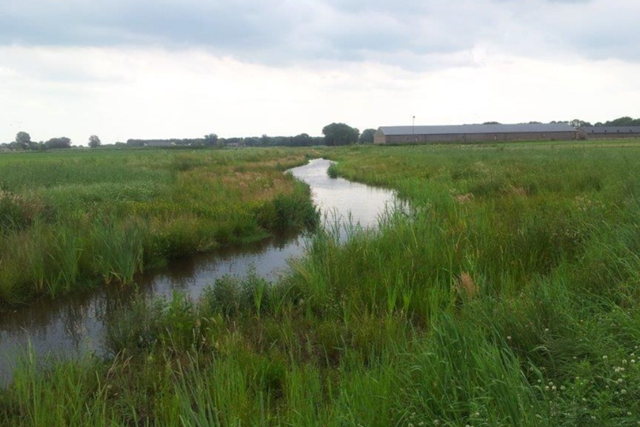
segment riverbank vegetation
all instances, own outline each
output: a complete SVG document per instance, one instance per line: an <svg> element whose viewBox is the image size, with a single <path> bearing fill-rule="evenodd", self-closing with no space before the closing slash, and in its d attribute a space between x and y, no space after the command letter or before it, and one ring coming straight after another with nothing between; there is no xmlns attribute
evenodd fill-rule
<svg viewBox="0 0 640 427"><path fill-rule="evenodd" d="M253 425L338 426L634 426L640 421L640 180L640 144L516 144L492 146L429 146L341 148L324 153L338 162L331 174L394 189L411 204L414 210L383 215L378 232L353 229L344 245L332 232L317 232L305 257L292 263L289 273L275 284L254 276L218 280L198 302L177 294L171 300L139 300L110 314L106 343L109 355L55 363L40 373L28 356L8 389L0 392L0 420L10 425L160 425L227 426Z"/></svg>
<svg viewBox="0 0 640 427"><path fill-rule="evenodd" d="M0 305L22 303L44 294L53 297L105 283L131 283L135 274L175 258L213 250L218 247L254 241L289 228L311 226L318 220L307 187L282 172L286 169L306 162L305 151L258 149L250 151L133 151L61 152L42 154L26 153L0 157Z"/></svg>

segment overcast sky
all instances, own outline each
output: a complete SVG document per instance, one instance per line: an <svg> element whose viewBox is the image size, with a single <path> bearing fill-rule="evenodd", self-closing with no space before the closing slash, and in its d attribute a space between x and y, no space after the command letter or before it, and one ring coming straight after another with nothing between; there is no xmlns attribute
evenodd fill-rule
<svg viewBox="0 0 640 427"><path fill-rule="evenodd" d="M625 115L640 116L640 32L638 28L640 0L324 0L1 0L0 13L0 142L11 142L20 129L30 133L34 141L67 135L77 144L86 144L89 135L97 133L106 144L131 138L199 137L209 132L224 136L320 134L323 126L336 120L362 129L384 125L410 125L415 114L417 124L543 121L578 118L598 122Z"/></svg>

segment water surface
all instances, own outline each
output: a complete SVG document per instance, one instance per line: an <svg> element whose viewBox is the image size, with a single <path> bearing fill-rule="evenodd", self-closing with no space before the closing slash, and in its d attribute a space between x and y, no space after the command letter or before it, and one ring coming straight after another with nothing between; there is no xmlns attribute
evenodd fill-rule
<svg viewBox="0 0 640 427"><path fill-rule="evenodd" d="M102 351L106 315L110 309L119 305L123 299L129 298L135 293L131 287L124 289L116 285L105 287L89 293L69 296L54 300L42 299L27 307L8 313L0 314L0 384L8 384L11 380L17 357L25 352L29 344L40 360L47 355L59 357L76 357L83 354ZM215 283L216 279L226 275L244 276L251 269L261 276L273 281L286 271L288 259L303 255L307 235L280 235L254 244L220 250L212 253L170 263L166 268L142 275L136 279L138 291L150 296L169 296L175 291L185 292L196 299L206 286ZM341 178L333 179L328 177L327 170L331 162L317 158L306 165L287 171L310 186L315 204L320 210L326 220L323 226L331 226L336 222L358 224L363 227L374 227L380 214L395 203L395 194L390 191L351 182Z"/></svg>

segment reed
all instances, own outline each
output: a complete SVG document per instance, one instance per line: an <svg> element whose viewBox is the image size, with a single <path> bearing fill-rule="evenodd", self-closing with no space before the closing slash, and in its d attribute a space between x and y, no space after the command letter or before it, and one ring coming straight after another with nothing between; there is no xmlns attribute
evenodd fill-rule
<svg viewBox="0 0 640 427"><path fill-rule="evenodd" d="M73 291L82 291L103 283L118 282L124 284L133 283L136 274L175 258L213 250L218 247L255 241L282 230L316 226L317 214L311 202L308 188L281 171L306 162L307 153L301 150L250 150L182 151L178 152L151 150L79 152L11 155L0 159L0 309L44 295L55 298Z"/></svg>
<svg viewBox="0 0 640 427"><path fill-rule="evenodd" d="M148 425L458 426L632 426L640 421L640 275L638 201L639 144L624 146L571 144L566 146L540 143L485 146L357 147L323 152L339 162L338 175L395 189L413 208L407 211L390 211L381 217L378 230L334 226L315 234L303 258L293 261L288 274L273 284L251 275L245 278L225 278L212 285L197 302L180 295L158 300L138 299L111 312L108 358L53 363L49 369L37 370L30 359L19 369L14 384L0 392L0 421L8 425L36 425L49 413L57 424Z"/></svg>

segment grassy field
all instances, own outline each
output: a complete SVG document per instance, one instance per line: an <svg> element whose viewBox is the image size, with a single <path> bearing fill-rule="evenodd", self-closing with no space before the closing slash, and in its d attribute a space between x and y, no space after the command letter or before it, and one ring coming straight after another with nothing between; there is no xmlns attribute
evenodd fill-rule
<svg viewBox="0 0 640 427"><path fill-rule="evenodd" d="M130 283L136 273L163 263L170 259L212 250L219 246L253 241L287 228L307 225L315 219L307 188L281 172L290 167L306 162L305 151L271 149L243 151L110 150L12 154L0 156L0 306L24 302L42 295L53 297L107 283Z"/></svg>
<svg viewBox="0 0 640 427"><path fill-rule="evenodd" d="M66 425L263 426L638 426L640 415L640 141L624 144L519 144L491 146L356 147L324 152L339 162L331 174L394 189L414 206L413 214L393 213L381 219L379 232L354 231L342 246L332 234L318 233L305 256L278 283L267 283L257 277L219 280L198 302L176 295L172 300L141 301L111 316L107 343L112 357L55 363L47 372L36 372L34 361L26 358L11 387L0 392L0 424L33 426Z"/></svg>

